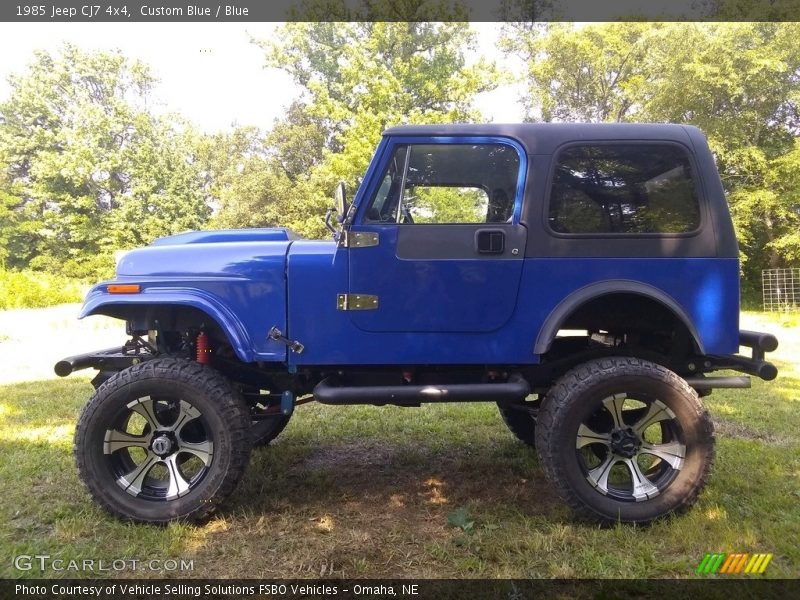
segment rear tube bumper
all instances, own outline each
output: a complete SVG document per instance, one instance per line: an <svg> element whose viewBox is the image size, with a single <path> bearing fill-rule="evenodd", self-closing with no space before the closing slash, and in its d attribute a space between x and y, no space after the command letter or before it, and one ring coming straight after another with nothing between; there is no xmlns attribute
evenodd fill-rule
<svg viewBox="0 0 800 600"><path fill-rule="evenodd" d="M741 330L739 336L740 346L752 349L750 357L738 354L724 355L710 355L705 358L708 371L727 369L733 370L768 381L774 380L778 374L777 366L765 359L765 353L775 351L778 346L778 339L773 335L768 333L745 330ZM694 387L707 389L712 388L743 388L750 387L749 377L689 377L686 381Z"/></svg>

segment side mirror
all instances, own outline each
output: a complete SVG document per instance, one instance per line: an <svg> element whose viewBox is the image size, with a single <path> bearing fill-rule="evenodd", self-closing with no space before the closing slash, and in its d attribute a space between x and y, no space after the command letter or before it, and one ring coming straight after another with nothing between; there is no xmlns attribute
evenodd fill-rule
<svg viewBox="0 0 800 600"><path fill-rule="evenodd" d="M336 188L335 195L336 209L339 214L339 217L342 221L345 217L348 209L346 195L345 183L340 181Z"/></svg>

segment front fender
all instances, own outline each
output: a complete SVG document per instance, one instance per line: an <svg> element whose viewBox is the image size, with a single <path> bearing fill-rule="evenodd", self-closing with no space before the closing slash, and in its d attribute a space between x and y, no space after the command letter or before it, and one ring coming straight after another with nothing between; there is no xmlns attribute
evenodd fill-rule
<svg viewBox="0 0 800 600"><path fill-rule="evenodd" d="M141 293L129 294L112 294L107 292L107 282L96 286L90 291L81 310L79 318L101 313L115 318L137 306L185 306L197 309L206 314L217 323L226 336L238 358L244 362L252 362L257 360L276 361L285 361L286 350L284 345L266 339L268 320L262 326L264 337L259 346L248 332L248 325L242 319L260 319L252 310L241 316L215 294L203 289L188 287L149 285L143 285ZM274 315L274 325L280 327L285 321L282 308L279 315Z"/></svg>

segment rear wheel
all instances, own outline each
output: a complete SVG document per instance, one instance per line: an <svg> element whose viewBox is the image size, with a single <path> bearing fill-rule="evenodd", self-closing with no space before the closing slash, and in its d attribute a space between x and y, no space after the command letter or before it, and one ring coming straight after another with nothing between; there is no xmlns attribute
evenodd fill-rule
<svg viewBox="0 0 800 600"><path fill-rule="evenodd" d="M261 447L269 445L286 427L292 415L286 415L281 412L281 401L282 395L277 393L263 393L258 388L244 387L242 393L249 407L252 421L251 434L251 440L254 447Z"/></svg>
<svg viewBox="0 0 800 600"><path fill-rule="evenodd" d="M536 432L536 445L545 474L562 498L583 517L605 523L618 522L645 523L672 513L685 510L695 502L710 473L714 452L712 424L695 391L681 378L664 367L640 359L616 357L591 361L572 370L562 377L543 400Z"/></svg>
<svg viewBox="0 0 800 600"><path fill-rule="evenodd" d="M535 436L536 422L540 403L538 400L532 401L521 400L513 403L498 403L498 409L503 420L508 428L519 440L532 447L535 445Z"/></svg>
<svg viewBox="0 0 800 600"><path fill-rule="evenodd" d="M251 433L252 435L252 442L254 447L261 447L269 445L285 428L288 424L291 417L281 414L276 414L258 418L253 420Z"/></svg>
<svg viewBox="0 0 800 600"><path fill-rule="evenodd" d="M101 385L81 412L75 435L75 455L80 477L95 500L116 516L133 521L160 523L182 518L198 520L208 516L233 490L244 472L250 452L250 419L246 405L224 377L212 369L187 360L166 358L147 361L120 372Z"/></svg>

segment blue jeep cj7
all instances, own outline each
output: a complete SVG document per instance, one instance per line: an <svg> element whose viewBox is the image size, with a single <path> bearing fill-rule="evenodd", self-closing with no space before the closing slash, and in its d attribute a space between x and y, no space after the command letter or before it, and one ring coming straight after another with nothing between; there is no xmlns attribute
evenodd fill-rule
<svg viewBox="0 0 800 600"><path fill-rule="evenodd" d="M521 441L536 447L546 478L579 515L600 522L645 522L691 507L709 477L714 451L711 421L699 398L716 388L749 387L749 375L771 381L778 372L763 356L778 346L772 335L739 330L739 271L737 243L714 159L700 130L680 125L493 125L400 126L387 130L349 208L340 185L335 208L325 216L333 241L302 240L284 229L191 232L162 239L122 257L114 280L98 284L88 295L80 317L99 313L124 320L129 339L123 346L64 359L54 367L60 376L88 367L97 368L96 391L79 416L74 450L81 477L94 499L120 518L149 522L206 517L233 491L245 468L252 447L276 438L301 402L418 406L424 402L494 401L509 428ZM740 371L741 376L713 376L721 369ZM737 355L740 346L749 347L751 356Z"/></svg>

